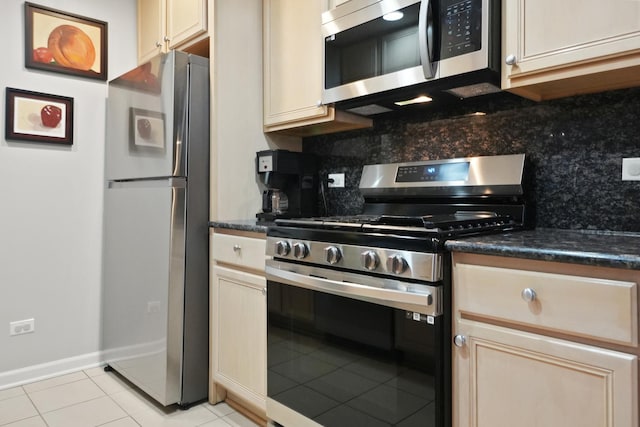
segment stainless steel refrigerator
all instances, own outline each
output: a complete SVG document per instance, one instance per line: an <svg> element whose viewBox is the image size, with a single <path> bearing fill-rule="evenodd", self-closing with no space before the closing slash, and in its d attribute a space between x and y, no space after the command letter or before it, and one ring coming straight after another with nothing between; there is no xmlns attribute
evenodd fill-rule
<svg viewBox="0 0 640 427"><path fill-rule="evenodd" d="M172 51L109 82L108 88L105 163L102 336L102 348L106 364L163 405L177 404L186 406L207 397L209 332L208 327L208 223L209 199L209 59Z"/></svg>

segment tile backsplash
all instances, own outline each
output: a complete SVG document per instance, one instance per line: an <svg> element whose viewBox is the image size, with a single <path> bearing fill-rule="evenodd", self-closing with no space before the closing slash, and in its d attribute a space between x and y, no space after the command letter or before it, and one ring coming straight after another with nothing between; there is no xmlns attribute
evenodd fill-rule
<svg viewBox="0 0 640 427"><path fill-rule="evenodd" d="M585 95L538 103L505 93L467 100L457 105L438 109L433 106L419 111L376 119L372 129L312 137L303 139L303 151L318 154L321 177L326 178L328 173L345 173L346 187L325 189L325 203L321 199L320 214L345 215L359 213L364 202L358 190L362 165L369 164L451 158L470 156L525 153L527 158L526 180L528 185L527 202L535 208L536 226L566 229L585 229L640 232L640 181L621 181L622 157L640 157L640 87L591 95ZM480 111L486 115L473 114Z"/></svg>

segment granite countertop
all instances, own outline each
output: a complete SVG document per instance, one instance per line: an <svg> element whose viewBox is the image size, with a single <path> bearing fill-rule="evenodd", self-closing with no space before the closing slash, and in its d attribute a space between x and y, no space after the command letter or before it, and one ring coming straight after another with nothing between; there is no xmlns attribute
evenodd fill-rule
<svg viewBox="0 0 640 427"><path fill-rule="evenodd" d="M453 251L551 261L575 263L590 265L631 269L640 269L640 233L625 233L594 231L547 229L539 229L499 234L459 238L447 241L446 248Z"/></svg>
<svg viewBox="0 0 640 427"><path fill-rule="evenodd" d="M209 221L209 227L246 231L262 233L266 233L268 225L269 226L274 224L271 222L258 221L255 219L250 219L246 220L231 220Z"/></svg>

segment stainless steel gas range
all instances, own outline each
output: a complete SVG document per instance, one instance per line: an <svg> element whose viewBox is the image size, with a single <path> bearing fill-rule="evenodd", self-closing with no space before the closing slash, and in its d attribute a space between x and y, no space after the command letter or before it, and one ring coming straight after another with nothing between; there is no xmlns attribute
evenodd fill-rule
<svg viewBox="0 0 640 427"><path fill-rule="evenodd" d="M451 376L450 357L451 335L451 308L450 254L443 247L448 238L485 233L505 232L522 229L526 221L522 186L524 154L364 166L359 188L365 199L364 213L354 216L279 220L267 230L268 374L267 416L273 424L289 427L314 426L400 426L447 427L451 425Z"/></svg>

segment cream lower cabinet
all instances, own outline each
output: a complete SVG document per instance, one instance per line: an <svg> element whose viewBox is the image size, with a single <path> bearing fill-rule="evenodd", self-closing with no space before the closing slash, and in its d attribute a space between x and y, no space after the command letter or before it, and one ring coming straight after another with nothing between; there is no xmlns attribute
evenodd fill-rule
<svg viewBox="0 0 640 427"><path fill-rule="evenodd" d="M638 304L637 285L640 273L627 270L618 274L612 269L590 269L577 266L462 254L454 254L453 289L453 418L455 427L638 427ZM514 264L518 269L506 267Z"/></svg>
<svg viewBox="0 0 640 427"><path fill-rule="evenodd" d="M264 236L254 237L243 233L239 235L214 232L211 237L211 253L212 261L210 287L211 345L211 385L209 399L213 404L230 397L264 419L266 411L266 282L264 275L265 243Z"/></svg>
<svg viewBox="0 0 640 427"><path fill-rule="evenodd" d="M637 395L637 358L632 355L522 332L479 322L461 321L457 324L457 334L466 337L466 342L454 351L455 390L457 401L457 427L565 427L569 426L592 427L629 427L637 425L632 407L638 403L632 399Z"/></svg>
<svg viewBox="0 0 640 427"><path fill-rule="evenodd" d="M537 0L533 1L510 0L503 2L503 26L502 43L503 47L502 88L534 100L543 100L584 93L589 93L640 85L640 1L612 0L605 4L597 0Z"/></svg>

